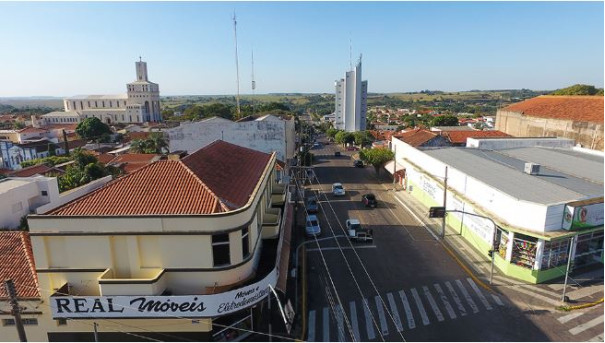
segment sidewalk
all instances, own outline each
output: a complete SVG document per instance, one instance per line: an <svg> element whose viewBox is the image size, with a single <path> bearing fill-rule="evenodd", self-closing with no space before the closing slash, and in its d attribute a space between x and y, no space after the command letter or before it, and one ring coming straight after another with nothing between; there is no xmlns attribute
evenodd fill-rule
<svg viewBox="0 0 605 343"><path fill-rule="evenodd" d="M551 310L558 306L565 305L562 301L563 280L556 280L548 283L533 284L505 276L495 267L491 286L490 284L491 262L490 257L479 252L451 227L446 226L446 233L444 239L439 238L441 231L442 220L438 218L428 218L428 209L405 190L395 190L389 189L389 192L400 206L409 210L419 222L423 224L430 231L448 248L453 251L455 255L468 269L474 276L494 291L501 293L512 290L516 295L520 295L520 305L526 305L532 308L540 307ZM565 294L570 298L568 305L573 305L597 301L603 297L603 269L570 274Z"/></svg>

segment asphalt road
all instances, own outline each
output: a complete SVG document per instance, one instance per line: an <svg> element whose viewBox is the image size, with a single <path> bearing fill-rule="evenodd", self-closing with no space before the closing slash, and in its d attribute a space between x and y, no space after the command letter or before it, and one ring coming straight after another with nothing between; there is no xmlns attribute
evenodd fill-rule
<svg viewBox="0 0 605 343"><path fill-rule="evenodd" d="M373 167L353 168L350 153L333 143L311 151L316 155L314 183L306 186L306 194L315 193L320 200L319 218L323 234L306 245L307 249L307 333L306 340L314 341L548 341L548 337L502 295L496 297L476 284L448 254L425 227L420 225L393 197L387 189L390 185L388 172L381 170L382 178L377 178ZM334 239L329 237L345 236L344 223L347 218L359 219L364 227L374 230L374 242L354 243L343 237ZM380 203L376 209L365 208L361 202L361 195L373 192ZM333 182L342 182L346 190L346 196L336 198L330 193ZM342 157L334 157L334 151L341 151Z"/></svg>

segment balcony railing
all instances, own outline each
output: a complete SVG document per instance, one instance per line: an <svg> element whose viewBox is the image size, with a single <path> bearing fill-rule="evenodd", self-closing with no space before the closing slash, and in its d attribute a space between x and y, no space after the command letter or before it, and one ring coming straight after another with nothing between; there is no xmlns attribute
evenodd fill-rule
<svg viewBox="0 0 605 343"><path fill-rule="evenodd" d="M262 228L262 238L272 238L276 237L279 233L282 217L281 209L277 208L267 208L263 217Z"/></svg>
<svg viewBox="0 0 605 343"><path fill-rule="evenodd" d="M111 269L107 269L98 279L100 292L101 296L120 295L160 295L166 290L166 279L163 278L165 270L160 268L151 268L149 269L142 269L128 276L120 275L115 271Z"/></svg>
<svg viewBox="0 0 605 343"><path fill-rule="evenodd" d="M286 197L286 185L280 184L274 184L272 190L271 198L271 202L273 207L279 207L283 205L285 201Z"/></svg>

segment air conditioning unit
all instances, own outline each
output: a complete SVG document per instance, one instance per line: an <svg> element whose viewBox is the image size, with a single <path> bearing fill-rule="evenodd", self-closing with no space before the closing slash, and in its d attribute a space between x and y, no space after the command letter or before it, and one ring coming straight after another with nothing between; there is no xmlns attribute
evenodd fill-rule
<svg viewBox="0 0 605 343"><path fill-rule="evenodd" d="M524 172L531 175L538 175L540 171L540 164L539 164L528 162L529 163L525 163Z"/></svg>

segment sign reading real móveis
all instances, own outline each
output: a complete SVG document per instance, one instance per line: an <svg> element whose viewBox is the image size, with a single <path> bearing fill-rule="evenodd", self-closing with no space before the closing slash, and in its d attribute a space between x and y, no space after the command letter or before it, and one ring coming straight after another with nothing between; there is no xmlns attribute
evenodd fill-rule
<svg viewBox="0 0 605 343"><path fill-rule="evenodd" d="M91 319L96 318L168 318L181 317L192 318L215 317L235 312L252 306L265 298L270 291L268 285L275 286L277 279L276 268L260 282L227 292L217 294L205 295L165 296L110 296L88 297L66 296L50 297L53 318Z"/></svg>

